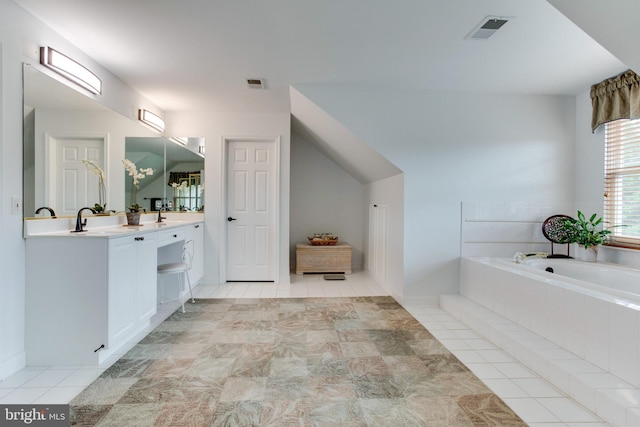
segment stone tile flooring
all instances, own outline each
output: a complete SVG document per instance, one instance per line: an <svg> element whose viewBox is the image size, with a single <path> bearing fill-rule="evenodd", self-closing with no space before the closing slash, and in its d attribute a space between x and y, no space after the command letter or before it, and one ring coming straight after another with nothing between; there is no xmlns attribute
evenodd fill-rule
<svg viewBox="0 0 640 427"><path fill-rule="evenodd" d="M237 299L199 299L196 304L186 304L186 314L178 310L107 370L71 402L72 425L139 426L405 426L527 426L514 412L412 316L390 297L374 297Z"/></svg>
<svg viewBox="0 0 640 427"><path fill-rule="evenodd" d="M502 398L530 427L605 427L610 426L490 342L477 334L469 327L436 305L430 304L412 304L404 307L496 394ZM152 319L151 325L138 336L133 338L123 350L109 358L99 366L34 366L25 368L0 382L0 404L25 403L57 404L68 403L86 388L107 369L177 309L177 301L158 305L158 312ZM291 284L261 283L231 283L216 285L199 285L194 290L195 298L254 298L379 296L388 294L363 272L355 272L343 281L324 281L321 275L291 275Z"/></svg>

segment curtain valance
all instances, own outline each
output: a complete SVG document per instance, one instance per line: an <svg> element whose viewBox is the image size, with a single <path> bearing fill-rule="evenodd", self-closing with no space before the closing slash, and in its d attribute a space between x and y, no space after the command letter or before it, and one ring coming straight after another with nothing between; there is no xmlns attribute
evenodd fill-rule
<svg viewBox="0 0 640 427"><path fill-rule="evenodd" d="M617 76L603 81L592 86L590 94L591 95L593 112L592 115L592 131L602 124L621 119L635 119L640 118L640 77L634 72L629 70Z"/></svg>

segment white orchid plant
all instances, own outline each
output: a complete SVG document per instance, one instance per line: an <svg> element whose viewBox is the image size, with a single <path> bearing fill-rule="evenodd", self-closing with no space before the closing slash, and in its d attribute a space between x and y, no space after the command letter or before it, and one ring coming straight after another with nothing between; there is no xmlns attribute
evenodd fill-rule
<svg viewBox="0 0 640 427"><path fill-rule="evenodd" d="M185 179L185 181L183 181L179 184L175 182L172 182L171 185L173 187L175 191L181 191L185 190L188 186L188 183Z"/></svg>
<svg viewBox="0 0 640 427"><path fill-rule="evenodd" d="M89 171L93 172L98 178L98 196L99 202L94 204L94 210L98 213L104 213L106 210L106 196L105 175L102 169L93 161L85 159L86 160L82 160L83 163Z"/></svg>
<svg viewBox="0 0 640 427"><path fill-rule="evenodd" d="M154 171L152 168L142 168L138 169L135 164L135 163L127 159L122 160L124 167L127 171L132 180L131 201L130 205L128 208L130 212L139 212L141 208L136 199L137 191L140 187L140 181L146 177L153 175Z"/></svg>

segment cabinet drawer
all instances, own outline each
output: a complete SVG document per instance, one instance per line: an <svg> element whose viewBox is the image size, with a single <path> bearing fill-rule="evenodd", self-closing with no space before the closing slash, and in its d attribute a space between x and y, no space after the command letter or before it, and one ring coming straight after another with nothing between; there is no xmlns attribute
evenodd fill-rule
<svg viewBox="0 0 640 427"><path fill-rule="evenodd" d="M158 232L158 247L166 246L179 241L185 241L186 231L185 227L179 227L181 228L176 228L164 230Z"/></svg>

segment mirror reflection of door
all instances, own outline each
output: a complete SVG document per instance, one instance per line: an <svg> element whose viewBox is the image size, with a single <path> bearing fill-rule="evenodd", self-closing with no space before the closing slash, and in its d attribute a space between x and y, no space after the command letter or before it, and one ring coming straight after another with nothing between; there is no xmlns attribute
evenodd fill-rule
<svg viewBox="0 0 640 427"><path fill-rule="evenodd" d="M53 207L58 215L75 215L81 207L92 207L99 202L99 195L98 176L87 168L82 161L87 160L92 161L101 168L105 169L104 161L105 141L104 137L87 137L75 136L71 137L60 136L56 137L49 137L48 159L47 163L49 171L49 194L45 196L49 206Z"/></svg>
<svg viewBox="0 0 640 427"><path fill-rule="evenodd" d="M227 154L227 281L275 281L276 228L276 144L272 141L228 141Z"/></svg>

